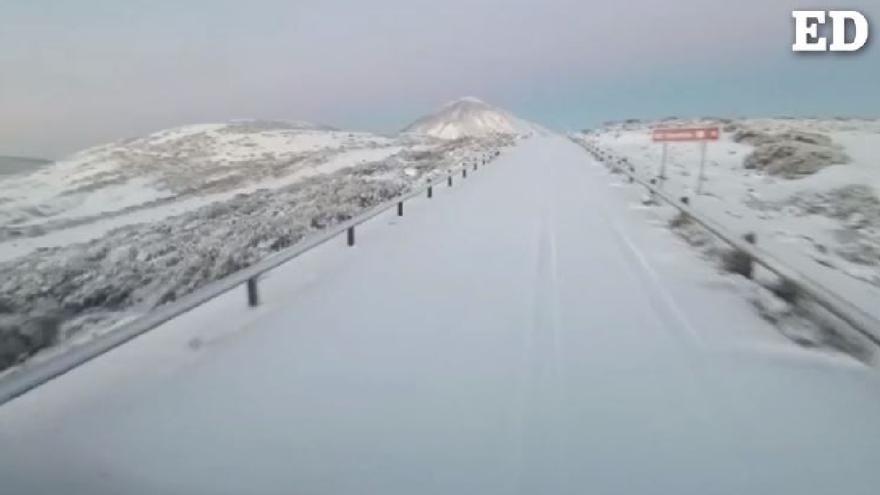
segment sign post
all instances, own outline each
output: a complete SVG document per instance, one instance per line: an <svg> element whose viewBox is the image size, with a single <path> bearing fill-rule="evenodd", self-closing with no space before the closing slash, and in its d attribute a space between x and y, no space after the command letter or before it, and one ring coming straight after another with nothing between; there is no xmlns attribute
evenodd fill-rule
<svg viewBox="0 0 880 495"><path fill-rule="evenodd" d="M662 186L663 181L665 181L666 177L666 167L668 156L668 142L663 142L662 146L662 150L661 165L659 175L660 185Z"/></svg>
<svg viewBox="0 0 880 495"><path fill-rule="evenodd" d="M666 165L668 158L668 144L674 142L700 142L700 166L695 189L695 194L698 195L702 192L702 185L705 179L705 166L708 141L717 141L720 137L720 129L717 127L703 127L701 128L655 128L652 133L652 141L658 143L662 143L663 147L659 177L661 186L666 177Z"/></svg>
<svg viewBox="0 0 880 495"><path fill-rule="evenodd" d="M701 193L703 183L705 179L704 173L707 151L707 141L700 141L700 165L697 182L695 193L698 197Z"/></svg>

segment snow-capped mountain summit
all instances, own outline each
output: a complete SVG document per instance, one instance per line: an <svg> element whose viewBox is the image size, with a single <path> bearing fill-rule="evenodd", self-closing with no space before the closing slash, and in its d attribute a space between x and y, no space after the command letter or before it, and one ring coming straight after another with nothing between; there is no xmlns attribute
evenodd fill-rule
<svg viewBox="0 0 880 495"><path fill-rule="evenodd" d="M544 131L540 126L521 119L506 111L492 106L475 97L466 97L448 103L434 113L421 118L405 128L403 132L427 135L443 139L456 139L462 137L479 137L497 134L530 134Z"/></svg>

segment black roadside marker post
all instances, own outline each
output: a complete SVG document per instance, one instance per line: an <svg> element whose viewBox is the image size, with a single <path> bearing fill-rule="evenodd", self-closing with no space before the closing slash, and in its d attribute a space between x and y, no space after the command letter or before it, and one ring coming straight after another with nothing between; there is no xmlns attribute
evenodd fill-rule
<svg viewBox="0 0 880 495"><path fill-rule="evenodd" d="M355 230L354 226L348 228L347 235L347 243L349 247L354 246L355 242Z"/></svg>
<svg viewBox="0 0 880 495"><path fill-rule="evenodd" d="M251 307L256 307L259 303L259 298L257 284L257 277L253 277L247 280L247 285L248 305Z"/></svg>
<svg viewBox="0 0 880 495"><path fill-rule="evenodd" d="M432 198L433 194L432 189L432 185L429 183L427 190L427 198L430 199Z"/></svg>
<svg viewBox="0 0 880 495"><path fill-rule="evenodd" d="M453 186L453 179L451 173L448 177L448 186L451 187Z"/></svg>
<svg viewBox="0 0 880 495"><path fill-rule="evenodd" d="M403 203L401 200L397 205L397 215L400 217L404 216L403 215Z"/></svg>
<svg viewBox="0 0 880 495"><path fill-rule="evenodd" d="M462 178L466 178L467 176L467 170L466 168L462 168Z"/></svg>

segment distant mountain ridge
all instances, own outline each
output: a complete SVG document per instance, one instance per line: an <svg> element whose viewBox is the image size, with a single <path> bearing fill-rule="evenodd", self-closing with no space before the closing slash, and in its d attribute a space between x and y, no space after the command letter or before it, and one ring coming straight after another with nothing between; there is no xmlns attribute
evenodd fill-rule
<svg viewBox="0 0 880 495"><path fill-rule="evenodd" d="M21 173L30 172L52 163L52 161L38 158L0 155L0 176Z"/></svg>
<svg viewBox="0 0 880 495"><path fill-rule="evenodd" d="M457 139L463 137L482 137L497 134L521 135L547 132L542 127L522 119L505 110L490 105L475 97L466 97L448 103L433 113L419 119L405 128L402 132L427 135L443 139Z"/></svg>

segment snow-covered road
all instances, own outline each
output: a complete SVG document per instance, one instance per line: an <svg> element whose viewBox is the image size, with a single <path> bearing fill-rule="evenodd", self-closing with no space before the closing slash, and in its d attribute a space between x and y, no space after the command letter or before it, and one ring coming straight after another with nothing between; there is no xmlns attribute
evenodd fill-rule
<svg viewBox="0 0 880 495"><path fill-rule="evenodd" d="M436 197L408 202L402 219L389 212L359 229L356 248L346 248L342 238L272 272L260 285L264 305L247 311L241 290L225 295L0 408L0 493L128 494L309 493L332 494L799 493L876 493L880 478L876 468L880 442L880 382L875 372L842 358L794 347L759 317L726 279L616 190L608 173L575 145L559 136L529 139L451 189L438 187Z"/></svg>

